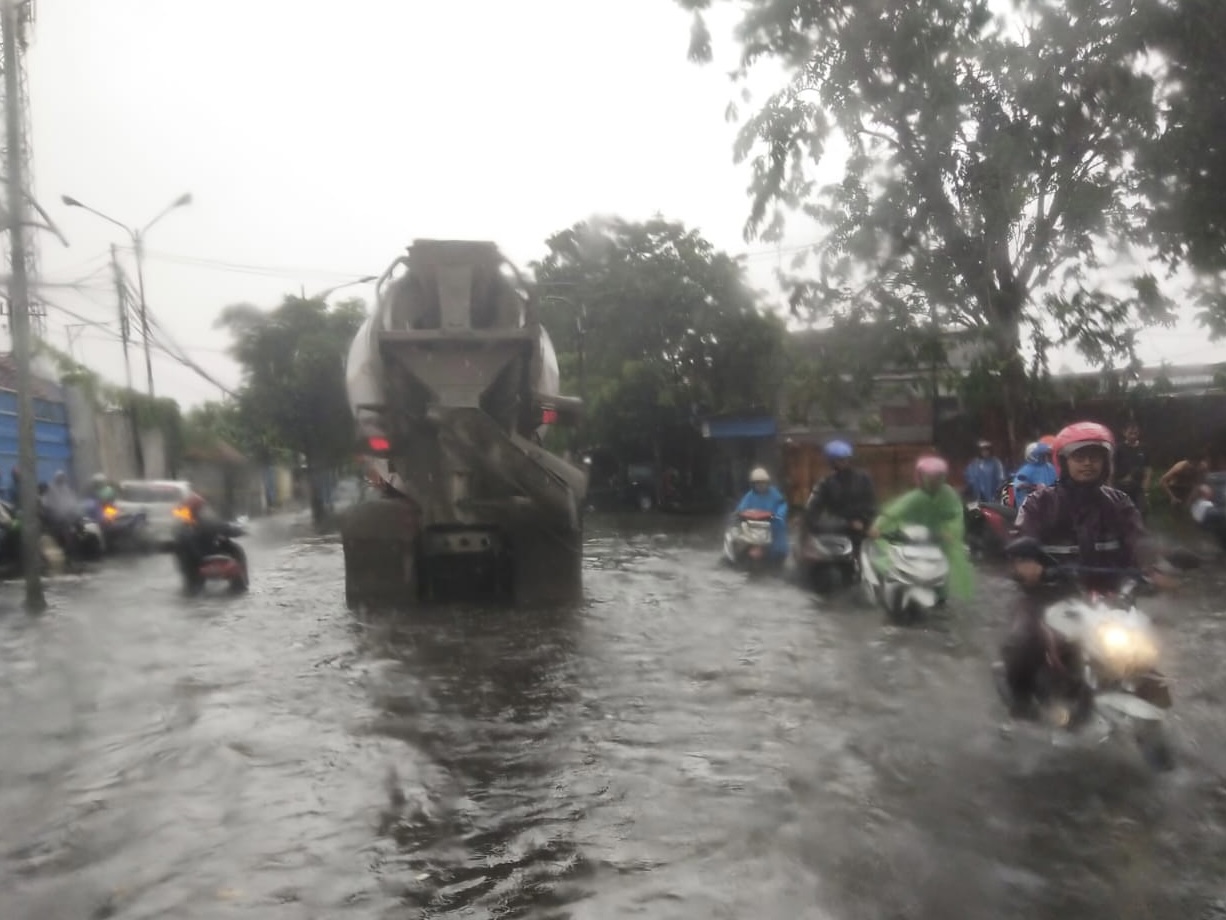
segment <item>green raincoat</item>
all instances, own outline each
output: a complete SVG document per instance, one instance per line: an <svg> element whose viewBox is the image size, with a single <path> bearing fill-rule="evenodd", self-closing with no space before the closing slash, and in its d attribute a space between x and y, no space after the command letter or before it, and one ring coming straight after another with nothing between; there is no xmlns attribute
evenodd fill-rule
<svg viewBox="0 0 1226 920"><path fill-rule="evenodd" d="M881 512L874 525L879 532L884 534L898 531L902 525L913 524L928 527L938 542L950 563L948 590L950 598L964 599L970 596L973 587L974 573L964 542L964 513L962 501L955 490L948 484L943 484L934 495L917 487L891 502Z"/></svg>

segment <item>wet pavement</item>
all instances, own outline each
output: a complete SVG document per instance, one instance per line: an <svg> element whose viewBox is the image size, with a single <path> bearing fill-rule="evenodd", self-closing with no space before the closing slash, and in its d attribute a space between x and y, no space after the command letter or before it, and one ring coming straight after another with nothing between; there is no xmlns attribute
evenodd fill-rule
<svg viewBox="0 0 1226 920"><path fill-rule="evenodd" d="M1226 918L1226 579L1199 572L1180 597L1148 601L1167 638L1167 671L1175 678L1179 769L1154 776L1123 740L1091 749L1057 749L1035 730L1005 734L987 674L1010 586L983 574L976 600L918 629L894 630L849 594L826 602L778 580L753 581L717 566L718 532L648 516L593 522L586 566L587 603L566 611L454 610L356 617L344 609L339 545L327 538L290 540L272 524L249 542L254 585L250 596L182 599L168 558L133 561L52 585L53 612L34 620L17 611L20 585L0 587L0 919L102 918L774 918Z"/></svg>

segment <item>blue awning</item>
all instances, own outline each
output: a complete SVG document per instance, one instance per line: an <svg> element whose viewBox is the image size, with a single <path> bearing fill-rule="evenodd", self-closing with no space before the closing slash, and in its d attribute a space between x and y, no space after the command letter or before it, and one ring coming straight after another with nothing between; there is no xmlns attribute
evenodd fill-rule
<svg viewBox="0 0 1226 920"><path fill-rule="evenodd" d="M715 418L704 420L701 427L703 437L711 439L738 439L773 438L777 436L778 430L774 416L754 416L738 418Z"/></svg>

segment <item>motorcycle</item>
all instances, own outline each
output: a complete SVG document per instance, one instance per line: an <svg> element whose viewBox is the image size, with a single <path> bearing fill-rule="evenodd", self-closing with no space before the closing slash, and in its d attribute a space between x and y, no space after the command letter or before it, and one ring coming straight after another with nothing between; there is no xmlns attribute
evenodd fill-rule
<svg viewBox="0 0 1226 920"><path fill-rule="evenodd" d="M124 548L139 549L146 548L146 536L147 516L145 512L123 512L114 503L95 499L84 499L81 504L82 513L85 520L96 525L99 531L101 545L103 552L116 552Z"/></svg>
<svg viewBox="0 0 1226 920"><path fill-rule="evenodd" d="M1042 617L1055 642L1051 662L1039 675L1037 695L1041 719L1055 730L1073 735L1090 735L1101 742L1118 732L1131 734L1146 762L1156 770L1169 770L1175 764L1165 725L1173 703L1167 679L1157 670L1159 650L1151 619L1136 607L1136 597L1150 586L1144 573L1069 565L1051 565L1044 576L1051 582L1075 583L1084 575L1113 575L1124 579L1118 591L1110 594L1083 591L1048 605ZM998 687L1006 700L1010 699L1003 683L1003 665L996 665Z"/></svg>
<svg viewBox="0 0 1226 920"><path fill-rule="evenodd" d="M245 553L235 538L247 535L247 530L239 522L231 522L224 525L202 555L190 530L194 525L187 525L180 533L174 544L175 561L182 575L185 593L198 594L212 581L225 581L233 593L243 593L249 588L249 572Z"/></svg>
<svg viewBox="0 0 1226 920"><path fill-rule="evenodd" d="M969 501L964 507L964 524L965 540L973 558L981 559L986 558L1000 560L1005 557L1005 549L1017 535L1016 524L1018 509L1010 504Z"/></svg>
<svg viewBox="0 0 1226 920"><path fill-rule="evenodd" d="M860 566L863 591L869 602L880 605L891 619L901 622L911 622L929 613L943 601L949 573L949 562L928 528L920 525L904 525L898 533L882 534L886 545L883 549L876 540L865 540L862 547Z"/></svg>
<svg viewBox="0 0 1226 920"><path fill-rule="evenodd" d="M853 583L857 577L857 564L854 544L845 521L823 517L814 527L806 527L806 532L796 544L795 556L798 569L806 575L819 592L834 589L836 580L841 580L845 584Z"/></svg>
<svg viewBox="0 0 1226 920"><path fill-rule="evenodd" d="M772 523L774 515L768 510L745 510L737 513L736 518L726 530L724 540L724 558L734 566L759 569L782 562L771 554L773 539Z"/></svg>

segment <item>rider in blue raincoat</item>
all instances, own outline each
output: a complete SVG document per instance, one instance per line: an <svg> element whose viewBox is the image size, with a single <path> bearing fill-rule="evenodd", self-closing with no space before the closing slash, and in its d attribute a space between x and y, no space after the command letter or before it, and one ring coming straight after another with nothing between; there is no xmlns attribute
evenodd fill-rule
<svg viewBox="0 0 1226 920"><path fill-rule="evenodd" d="M1016 507L1020 508L1027 497L1039 487L1056 485L1057 473L1052 461L1052 450L1050 446L1040 441L1029 444L1026 449L1025 462L1015 473L1013 480Z"/></svg>
<svg viewBox="0 0 1226 920"><path fill-rule="evenodd" d="M965 494L968 499L983 502L995 502L1006 479L1005 471L1000 460L994 456L991 441L981 440L978 442L979 456L968 464L964 473Z"/></svg>
<svg viewBox="0 0 1226 920"><path fill-rule="evenodd" d="M737 514L743 511L769 511L774 515L771 522L772 536L771 556L777 558L785 558L789 551L789 541L786 521L788 508L786 500L779 490L772 485L769 473L762 466L753 470L750 476L751 488L741 500L736 509Z"/></svg>

